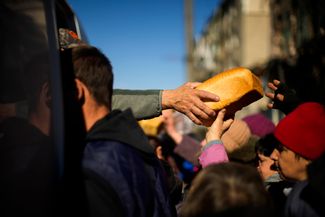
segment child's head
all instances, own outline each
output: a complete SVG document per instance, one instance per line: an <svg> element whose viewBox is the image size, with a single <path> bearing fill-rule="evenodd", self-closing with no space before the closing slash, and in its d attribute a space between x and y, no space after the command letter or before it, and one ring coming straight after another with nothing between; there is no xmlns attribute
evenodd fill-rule
<svg viewBox="0 0 325 217"><path fill-rule="evenodd" d="M255 145L255 149L257 156L257 167L258 171L264 180L265 180L274 174L277 173L277 169L273 169L274 167L274 162L272 158L270 157L272 153L277 146L278 142L272 133L270 133L259 139Z"/></svg>
<svg viewBox="0 0 325 217"><path fill-rule="evenodd" d="M264 188L263 181L254 167L234 162L224 163L211 165L203 169L194 180L191 187L188 197L187 197L181 210L181 216L184 217L211 216L214 214L218 214L221 216L228 216L236 214L242 216L254 216L254 212L258 212L266 208L269 208L270 203L268 195ZM253 212L251 215L248 213Z"/></svg>

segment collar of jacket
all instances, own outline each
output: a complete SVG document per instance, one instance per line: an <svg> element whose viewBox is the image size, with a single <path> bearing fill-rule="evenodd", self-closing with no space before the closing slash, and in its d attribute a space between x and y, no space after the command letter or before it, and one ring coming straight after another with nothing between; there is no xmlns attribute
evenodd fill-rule
<svg viewBox="0 0 325 217"><path fill-rule="evenodd" d="M119 110L114 110L109 114L103 118L97 121L87 134L87 142L102 140L112 140L124 143L129 145L136 149L149 154L154 154L154 150L150 145L147 137L143 131L134 117L131 109L128 109L123 112Z"/></svg>

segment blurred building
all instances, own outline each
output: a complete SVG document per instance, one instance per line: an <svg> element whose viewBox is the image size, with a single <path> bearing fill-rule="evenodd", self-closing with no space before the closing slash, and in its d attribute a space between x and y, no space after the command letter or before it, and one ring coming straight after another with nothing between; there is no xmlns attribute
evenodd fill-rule
<svg viewBox="0 0 325 217"><path fill-rule="evenodd" d="M269 5L269 0L227 0L222 3L218 9L213 13L204 30L201 37L196 43L193 54L195 74L193 77L195 81L201 81L221 71L237 66L251 67L257 64L263 63L269 59L271 52L271 23Z"/></svg>
<svg viewBox="0 0 325 217"><path fill-rule="evenodd" d="M270 8L272 8L271 18L272 20L271 24L272 32L272 58L285 59L289 61L294 61L296 57L298 48L305 42L309 40L325 33L325 12L324 14L325 6L325 1L321 0L308 1L298 0L270 0Z"/></svg>
<svg viewBox="0 0 325 217"><path fill-rule="evenodd" d="M194 81L202 81L218 73L230 68L241 66L251 68L264 63L270 58L271 52L271 26L270 5L269 0L227 0L222 2L220 7L216 9L210 18L202 34L202 36L196 43L193 54L193 69L194 75L190 76ZM263 99L251 106L244 109L243 115L251 113L257 112L262 108L266 107L266 101Z"/></svg>
<svg viewBox="0 0 325 217"><path fill-rule="evenodd" d="M258 67L267 64L275 59L294 62L297 54L297 49L305 42L317 36L325 34L325 0L306 1L302 0L225 0L215 10L207 22L200 38L196 41L192 55L194 72L190 77L192 81L202 81L215 74L229 68L237 66L242 66L254 69Z"/></svg>
<svg viewBox="0 0 325 217"><path fill-rule="evenodd" d="M193 75L189 76L192 80L199 81L203 81L217 73L221 72L232 67L241 66L249 68L262 79L264 85L271 79L276 78L286 82L290 79L296 79L292 72L289 78L285 75L286 67L295 64L299 47L305 42L320 35L325 35L325 0L306 1L302 0L225 0L215 10L208 21L202 33L202 36L197 40L192 54L193 62ZM268 116L272 118L275 123L281 118L281 114L275 114L276 110L271 112L266 109L267 100L265 98L243 109L238 116L241 117L258 111L269 112Z"/></svg>

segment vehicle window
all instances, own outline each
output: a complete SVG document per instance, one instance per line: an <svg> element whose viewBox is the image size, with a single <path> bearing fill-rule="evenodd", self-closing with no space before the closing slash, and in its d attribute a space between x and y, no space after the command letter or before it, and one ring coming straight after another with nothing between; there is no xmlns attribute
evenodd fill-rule
<svg viewBox="0 0 325 217"><path fill-rule="evenodd" d="M10 212L10 216L19 216L25 214L36 214L40 216L48 216L53 214L54 204L54 182L55 178L54 169L54 149L51 134L51 117L50 112L52 104L51 95L49 50L43 1L39 0L24 1L4 0L0 2L0 20L1 30L0 37L1 41L0 80L0 169L1 176L0 193L1 201L4 201L2 213Z"/></svg>
<svg viewBox="0 0 325 217"><path fill-rule="evenodd" d="M19 0L0 0L0 38L1 42L0 77L0 201L4 201L1 212L1 216L55 216L59 212L68 208L75 214L76 210L82 214L83 191L82 187L81 158L84 145L85 134L82 114L75 97L74 81L71 58L71 51L60 51L57 39L58 29L64 27L75 31L80 29L73 13L65 1L61 0L52 1L40 0L23 1ZM72 198L76 207L70 204Z"/></svg>
<svg viewBox="0 0 325 217"><path fill-rule="evenodd" d="M33 73L33 68L44 67L49 65L48 58L48 48L45 25L45 19L42 2L40 1L32 1L30 2L17 4L17 1L3 1L0 3L1 17L1 30L1 39L2 43L1 54L1 104L11 104L15 103L15 106L10 105L4 106L11 109L4 113L1 112L1 120L12 115L18 116L26 118L27 112L25 105L31 93L32 89L36 87L34 82L41 80L49 73L45 70L41 77L40 77ZM41 74L39 69L34 72ZM38 60L39 56L44 57ZM33 80L29 79L34 76Z"/></svg>

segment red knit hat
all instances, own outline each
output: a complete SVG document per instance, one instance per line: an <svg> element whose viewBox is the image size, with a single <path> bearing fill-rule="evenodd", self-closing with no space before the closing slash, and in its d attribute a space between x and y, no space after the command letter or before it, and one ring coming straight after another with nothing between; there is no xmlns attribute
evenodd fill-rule
<svg viewBox="0 0 325 217"><path fill-rule="evenodd" d="M325 110L324 106L318 103L313 102L309 102L300 105L293 111L280 121L275 130L274 134L277 139L286 147L305 158L312 160L314 160L320 156L325 150Z"/></svg>

